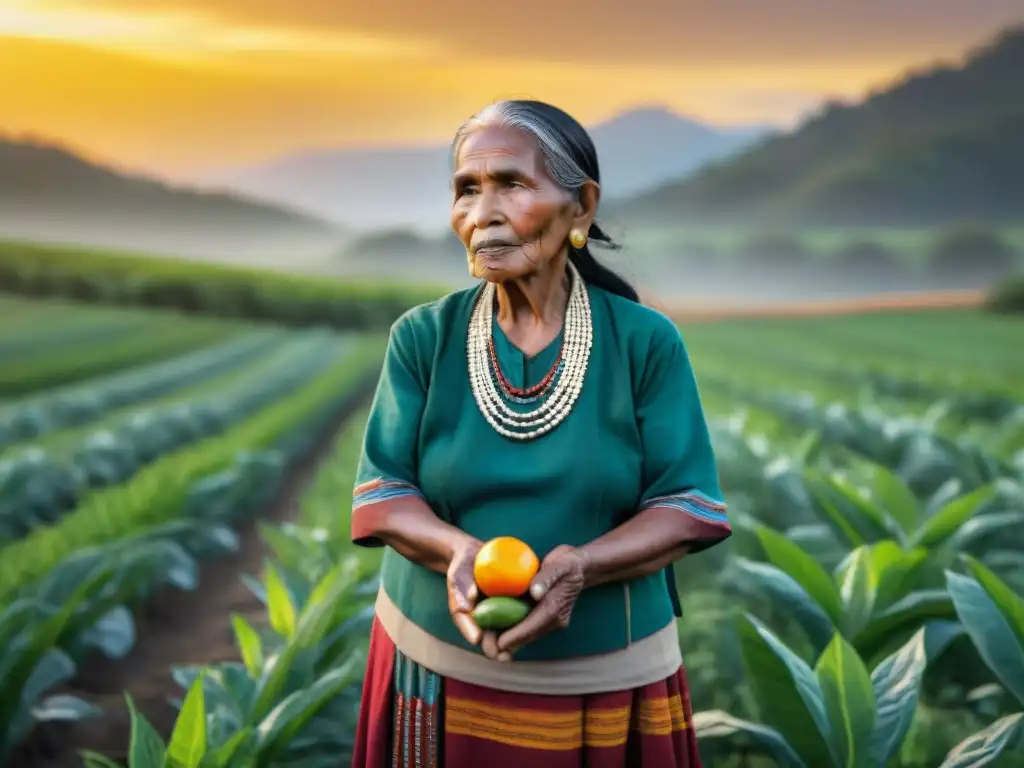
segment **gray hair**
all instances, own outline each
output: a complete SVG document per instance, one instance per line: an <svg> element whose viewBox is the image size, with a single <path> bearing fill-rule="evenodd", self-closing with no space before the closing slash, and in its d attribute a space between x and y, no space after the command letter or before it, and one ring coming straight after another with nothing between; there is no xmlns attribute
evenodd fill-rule
<svg viewBox="0 0 1024 768"><path fill-rule="evenodd" d="M495 127L518 129L533 137L537 141L547 172L557 184L578 198L580 189L589 181L600 184L600 173L596 150L586 129L568 114L553 105L531 100L503 100L489 105L471 117L458 128L452 146L451 159L454 166L464 141L474 131L484 127ZM585 282L634 302L640 301L635 289L623 278L597 261L590 252L589 243L599 243L607 248L618 249L618 246L596 221L591 224L588 234L588 243L578 248L569 244L568 257L576 266Z"/></svg>
<svg viewBox="0 0 1024 768"><path fill-rule="evenodd" d="M457 131L452 146L452 162L457 157L463 143L472 132L481 128L494 126L521 130L532 136L538 143L545 166L553 179L559 186L576 194L587 181L599 181L590 177L573 156L572 148L567 142L571 138L552 130L550 125L540 119L535 109L523 102L504 100L490 104L464 122Z"/></svg>

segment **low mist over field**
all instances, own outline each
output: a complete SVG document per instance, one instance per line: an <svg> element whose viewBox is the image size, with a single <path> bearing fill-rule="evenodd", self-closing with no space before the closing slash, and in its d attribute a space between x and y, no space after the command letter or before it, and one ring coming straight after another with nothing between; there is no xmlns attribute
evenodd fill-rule
<svg viewBox="0 0 1024 768"><path fill-rule="evenodd" d="M607 196L600 215L625 249L604 255L609 264L662 295L681 300L748 300L795 299L909 291L981 289L1024 265L1024 77L1024 28L1003 34L968 54L961 63L910 74L856 104L830 105L790 133L766 137L683 178L627 198ZM408 229L392 228L358 237L344 249L344 269L378 275L398 273L416 276L438 273L464 280L464 256L456 240L446 235L425 236Z"/></svg>
<svg viewBox="0 0 1024 768"><path fill-rule="evenodd" d="M33 139L0 140L0 237L81 244L162 254L240 261L251 260L284 268L328 255L345 235L342 228L295 209L249 200L235 193L200 192L190 187L170 185L139 174L130 174L84 158L67 148Z"/></svg>
<svg viewBox="0 0 1024 768"><path fill-rule="evenodd" d="M794 300L919 291L981 290L1021 266L1024 253L1024 228L966 227L928 230L787 231L727 230L631 230L619 236L622 250L593 249L596 256L634 282L667 300L707 302ZM464 249L454 236L427 237L407 230L389 230L352 239L333 264L340 273L386 279L441 281L459 286L470 285Z"/></svg>
<svg viewBox="0 0 1024 768"><path fill-rule="evenodd" d="M606 180L600 218L625 247L605 258L633 280L673 299L700 301L821 298L881 292L983 288L1021 265L1024 240L1024 28L1009 29L946 64L901 74L858 101L825 104L789 132L756 125L720 129L657 107L638 107L592 128ZM463 248L446 230L450 204L448 147L444 142L419 148L379 147L298 153L267 163L208 172L191 182L167 183L44 139L12 136L0 142L0 237L88 245L273 267L282 270L468 285Z"/></svg>
<svg viewBox="0 0 1024 768"><path fill-rule="evenodd" d="M360 231L399 226L410 226L429 231L445 225L451 205L450 177L451 169L450 146L445 143L426 147L323 150L289 156L261 165L210 171L197 179L205 184L213 183L283 204L294 206ZM731 156L772 132L769 126L716 127L680 116L664 108L637 108L593 127L591 133L602 162L602 186L609 198L623 198L688 174L710 162Z"/></svg>

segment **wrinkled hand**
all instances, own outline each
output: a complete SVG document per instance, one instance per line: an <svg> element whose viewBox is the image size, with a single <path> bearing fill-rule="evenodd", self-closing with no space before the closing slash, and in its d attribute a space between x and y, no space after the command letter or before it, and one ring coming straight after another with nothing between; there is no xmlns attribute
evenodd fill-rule
<svg viewBox="0 0 1024 768"><path fill-rule="evenodd" d="M507 630L497 638L497 660L509 661L516 650L552 631L568 627L577 600L584 586L587 560L581 551L571 546L563 545L553 550L545 557L537 574L531 583L530 595L538 603L523 621Z"/></svg>
<svg viewBox="0 0 1024 768"><path fill-rule="evenodd" d="M474 576L474 565L475 559L483 543L475 539L469 539L454 552L447 573L447 583L449 610L454 622L469 644L475 645L482 640L482 631L471 615L479 598L479 593Z"/></svg>

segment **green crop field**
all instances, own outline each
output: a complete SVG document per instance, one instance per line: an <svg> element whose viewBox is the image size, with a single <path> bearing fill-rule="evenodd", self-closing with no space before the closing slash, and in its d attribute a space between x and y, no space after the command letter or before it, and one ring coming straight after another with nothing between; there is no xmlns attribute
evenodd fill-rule
<svg viewBox="0 0 1024 768"><path fill-rule="evenodd" d="M77 750L87 766L322 766L348 764L380 554L348 544L348 503L368 405L393 317L431 292L204 269L96 255L76 262L55 250L37 263L9 247L0 257L0 387L0 764L37 766ZM1024 725L1024 322L972 309L797 318L728 319L683 326L712 430L735 533L728 543L681 563L677 571L684 607L680 632L705 765L922 768L1019 764L1009 753Z"/></svg>

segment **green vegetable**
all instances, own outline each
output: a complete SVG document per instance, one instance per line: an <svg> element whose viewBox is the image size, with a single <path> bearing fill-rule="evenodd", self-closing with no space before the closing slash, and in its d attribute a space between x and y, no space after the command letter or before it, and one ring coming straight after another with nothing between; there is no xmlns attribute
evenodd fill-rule
<svg viewBox="0 0 1024 768"><path fill-rule="evenodd" d="M482 629L505 629L521 622L530 611L529 605L521 599L507 597L492 597L486 599L477 605L472 614L473 618Z"/></svg>

